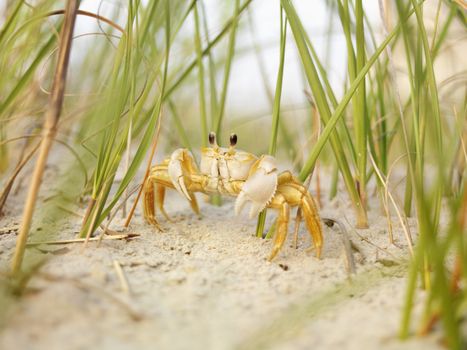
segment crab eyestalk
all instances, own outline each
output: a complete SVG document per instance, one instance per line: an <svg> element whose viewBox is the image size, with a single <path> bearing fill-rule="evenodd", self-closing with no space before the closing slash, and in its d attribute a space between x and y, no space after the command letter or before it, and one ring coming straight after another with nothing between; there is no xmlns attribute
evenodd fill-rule
<svg viewBox="0 0 467 350"><path fill-rule="evenodd" d="M208 136L208 140L210 145L214 148L213 149L217 151L219 148L216 138L216 133L212 131L211 131ZM218 194L214 194L210 196L210 200L212 204L219 206L222 204L222 199L220 195Z"/></svg>
<svg viewBox="0 0 467 350"><path fill-rule="evenodd" d="M230 136L230 143L229 152L230 154L234 154L235 153L234 149L237 143L237 135L234 133L233 132Z"/></svg>
<svg viewBox="0 0 467 350"><path fill-rule="evenodd" d="M236 145L237 141L237 135L234 133L233 132L230 136L230 146L233 147Z"/></svg>
<svg viewBox="0 0 467 350"><path fill-rule="evenodd" d="M216 148L218 147L217 140L216 141L216 136L215 132L211 131L208 136L208 140L210 145Z"/></svg>

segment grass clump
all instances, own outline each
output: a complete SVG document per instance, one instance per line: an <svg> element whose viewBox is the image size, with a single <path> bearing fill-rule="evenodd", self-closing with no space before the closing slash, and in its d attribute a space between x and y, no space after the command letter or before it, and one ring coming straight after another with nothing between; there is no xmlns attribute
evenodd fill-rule
<svg viewBox="0 0 467 350"><path fill-rule="evenodd" d="M465 183L467 94L465 72L457 72L441 81L438 67L459 39L455 31L465 34L467 16L459 1L438 1L430 18L428 2L413 0L379 1L380 26L375 26L362 0L341 0L326 3L329 17L326 55L322 55L313 32L307 29L308 15L298 10L299 1L281 0L277 2L279 30L276 36L278 62L273 75L273 89L263 66L262 78L270 106L268 146L259 151L253 137L243 145L254 153L268 152L283 161L290 155L302 182L314 175L318 162L331 176L330 198L336 196L341 182L355 213L354 222L357 228L368 228L369 199L378 193L390 223L393 208L402 224L412 215L417 223L418 236L414 243L406 234L411 258L406 296L399 336L406 339L411 333L412 310L420 287L428 292L420 329L426 335L440 319L448 346L459 349L466 345L459 328L465 315L467 269L465 226L467 195ZM71 0L64 4L43 0L31 5L23 1L8 2L0 33L0 173L3 180L0 201L0 213L8 203L18 176L26 176L32 183L26 204L12 271L20 274L34 208L52 144L64 144L73 156L66 169L80 169L82 183L66 201L84 216L80 236L88 239L98 231L106 228L129 197L133 204L126 221L128 226L139 196L131 197L147 176L159 139L169 148L207 146L207 131L216 131L218 136L251 120L234 119L229 111L229 98L237 61L253 51L264 64L263 47L259 42L245 49L245 11L255 12L253 0L239 0L219 6L227 18L213 32L204 1L149 1L129 0L124 7L116 7L105 16L80 9L80 2ZM309 100L303 108L307 117L291 121L287 114L287 68L292 60L288 50L296 52ZM76 60L68 60L80 36L72 37L74 20L81 17L96 20L99 29ZM337 54L343 57L344 75L338 85L332 81L327 60ZM393 167L403 174L402 201L389 187ZM345 52L336 53L331 50L333 37L331 32L340 36L345 44ZM256 235L263 234L266 213L260 213ZM36 171L29 177L23 171L34 160ZM304 145L300 140L311 139L316 135L316 142ZM66 95L66 91L84 91L88 93ZM143 163L146 167L145 176L141 177ZM246 135L256 135L253 127Z"/></svg>

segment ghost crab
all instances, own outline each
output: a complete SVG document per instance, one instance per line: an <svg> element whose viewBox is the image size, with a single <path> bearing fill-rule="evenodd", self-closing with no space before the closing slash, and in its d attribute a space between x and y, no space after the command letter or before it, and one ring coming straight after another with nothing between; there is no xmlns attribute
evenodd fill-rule
<svg viewBox="0 0 467 350"><path fill-rule="evenodd" d="M311 195L301 182L288 170L278 174L276 161L271 155L263 155L259 157L247 152L236 149L237 137L234 133L230 137L230 147L226 148L218 146L215 133L211 132L209 136L209 142L211 146L201 149L201 160L199 170L194 160L188 149L178 149L174 152L160 164L151 168L150 174L144 185L144 216L147 222L161 229L156 217L155 203L163 215L170 221L168 216L163 207L166 187L174 189L187 198L194 212L199 214L199 208L194 193L199 192L207 194L219 194L237 197L235 204L235 213L238 215L247 202L251 202L249 217L253 218L266 208L274 208L279 210L279 214L274 242L269 261L275 257L283 245L287 235L291 207L297 206L301 208L308 232L311 236L318 259L320 256L323 242L321 225L316 205Z"/></svg>

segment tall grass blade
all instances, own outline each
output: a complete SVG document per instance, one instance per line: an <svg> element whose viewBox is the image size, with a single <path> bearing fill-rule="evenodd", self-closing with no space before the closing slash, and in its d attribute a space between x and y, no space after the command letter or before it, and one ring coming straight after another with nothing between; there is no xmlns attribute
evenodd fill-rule
<svg viewBox="0 0 467 350"><path fill-rule="evenodd" d="M280 113L280 109L282 89L284 68L287 27L287 21L283 10L281 6L280 11L280 51L279 66L277 76L272 117L272 125L268 153L269 154L274 156L276 152ZM263 233L266 217L266 210L264 210L259 214L256 231L256 236L261 237Z"/></svg>

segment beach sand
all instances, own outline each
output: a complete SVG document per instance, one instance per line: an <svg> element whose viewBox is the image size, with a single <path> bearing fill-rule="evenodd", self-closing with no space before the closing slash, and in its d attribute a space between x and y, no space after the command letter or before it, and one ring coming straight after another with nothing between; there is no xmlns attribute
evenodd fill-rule
<svg viewBox="0 0 467 350"><path fill-rule="evenodd" d="M201 218L192 212L187 202L178 194L172 191L167 194L166 208L173 222L160 218L164 231L160 232L144 222L139 206L128 232L140 235L130 240L105 240L98 246L96 242L63 245L42 245L29 248L26 255L30 262L44 257L48 260L31 281L19 303L11 301L6 310L3 328L0 334L0 349L266 349L443 349L439 331L425 338L413 337L402 343L397 338L406 285L408 251L405 237L396 216L392 217L395 244L389 243L387 219L376 204L369 212L370 229L354 230L352 209L338 200L323 203L321 217L335 218L343 223L354 246L353 253L357 268L356 274L348 274L341 232L337 226L324 228L325 245L321 259L315 258L309 235L301 224L298 249L293 248L293 220L289 226L289 237L280 254L271 262L267 261L273 241L254 237L256 219L247 219L247 210L236 218L233 212L233 200L227 198L221 207L213 206L199 197L202 214ZM14 230L0 234L0 262L6 269L12 257L16 236ZM60 226L54 240L73 239L80 228L81 220L72 218ZM0 222L1 227L16 227L20 216L7 215ZM118 214L110 228L122 231L124 220ZM414 314L419 315L423 304L423 292L419 292ZM45 240L39 231L31 235L29 241ZM267 220L267 228L277 215L270 209ZM409 218L409 227L416 237L416 221ZM123 272L128 286L119 278L118 265ZM414 332L419 323L413 322Z"/></svg>

